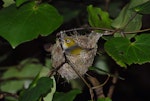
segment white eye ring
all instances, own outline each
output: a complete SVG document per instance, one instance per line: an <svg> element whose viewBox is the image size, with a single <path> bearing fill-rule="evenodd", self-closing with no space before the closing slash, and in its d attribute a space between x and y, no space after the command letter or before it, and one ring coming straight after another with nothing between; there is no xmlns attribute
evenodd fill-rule
<svg viewBox="0 0 150 101"><path fill-rule="evenodd" d="M66 43L70 43L70 39L66 39Z"/></svg>

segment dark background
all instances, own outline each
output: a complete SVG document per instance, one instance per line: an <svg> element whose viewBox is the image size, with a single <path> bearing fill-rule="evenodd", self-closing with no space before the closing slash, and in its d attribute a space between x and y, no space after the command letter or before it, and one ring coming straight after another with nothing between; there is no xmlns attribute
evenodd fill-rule
<svg viewBox="0 0 150 101"><path fill-rule="evenodd" d="M4 54L8 54L8 56L6 60L2 61L0 61L0 66L5 66L17 64L22 60L29 57L34 57L38 58L44 65L44 60L48 53L44 50L43 46L48 43L54 43L56 38L56 33L61 30L70 29L80 27L85 25L88 24L87 14L86 7L91 4L95 6L103 8L103 10L107 10L110 14L110 16L112 19L118 16L119 12L123 6L129 2L129 0L109 0L112 1L108 4L107 8L107 3L103 0L51 0L49 3L55 6L58 10L64 17L64 22L62 26L59 29L49 36L45 37L40 37L36 39L29 42L24 43L13 49L7 41L1 37L0 38L0 56L3 56ZM150 99L149 94L150 96L150 65L149 63L141 65L134 65L128 66L128 68L127 69L119 67L114 61L110 59L110 66L112 74L115 70L117 70L120 76L126 79L122 80L118 79L118 81L115 85L115 88L112 99L114 101L149 101ZM90 97L88 91L89 90L85 87L84 91L83 89L83 94L80 94L76 99L76 101L82 100L82 101L86 100ZM148 22L150 17L150 15L144 15L143 18L143 24L142 29L149 28L150 26ZM60 91L67 91L70 89L70 85L66 83L67 84L58 84L57 90ZM109 86L111 85L111 84L110 80L104 87L104 93L107 94ZM102 76L97 78L101 79L103 79L106 77L104 76ZM100 42L103 43L106 41L102 39L101 38ZM0 75L3 72L5 71L0 71ZM1 0L0 4L2 5L3 3ZM78 13L76 14L73 13L77 11Z"/></svg>

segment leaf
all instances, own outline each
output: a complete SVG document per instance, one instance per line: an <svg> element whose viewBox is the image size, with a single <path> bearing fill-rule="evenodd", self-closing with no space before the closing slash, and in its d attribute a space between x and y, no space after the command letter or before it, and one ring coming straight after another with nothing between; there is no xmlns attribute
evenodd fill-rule
<svg viewBox="0 0 150 101"><path fill-rule="evenodd" d="M88 14L88 18L89 24L93 27L107 28L111 28L111 24L112 20L109 18L109 14L106 12L101 10L101 8L95 7L94 7L91 5L90 4L87 8Z"/></svg>
<svg viewBox="0 0 150 101"><path fill-rule="evenodd" d="M18 81L20 80L14 80L12 81L8 81L3 83L3 81L0 85L0 88L3 92L4 91L11 93L18 93L16 92L23 88L25 81L23 80Z"/></svg>
<svg viewBox="0 0 150 101"><path fill-rule="evenodd" d="M129 8L130 9L137 6L142 4L150 0L137 0L139 1L135 0L131 0L129 4L130 5Z"/></svg>
<svg viewBox="0 0 150 101"><path fill-rule="evenodd" d="M142 15L138 14L137 14L133 11L130 9L132 7L141 3L143 3L139 0L138 1L136 0L132 0L131 2L124 7L121 11L119 15L112 23L112 27L116 28L117 29L122 29L124 31L128 31L126 32L132 31L136 31L140 29L141 29L142 23ZM130 35L129 33L127 36L126 34L127 38L131 39L130 38L134 37L134 34ZM115 33L115 36L120 37L121 35L121 33Z"/></svg>
<svg viewBox="0 0 150 101"><path fill-rule="evenodd" d="M33 83L31 83L29 88L30 88L34 87L37 83L37 81L39 78L47 76L48 72L49 74L50 69L49 69L51 65L50 60L51 59L46 59L46 61L45 66L43 66L40 72L37 76L32 82ZM53 78L53 87L52 87L50 92L44 97L43 96L44 101L52 101L54 93L55 93L56 89L56 82L54 77L51 77L52 80Z"/></svg>
<svg viewBox="0 0 150 101"><path fill-rule="evenodd" d="M48 95L43 98L44 100L45 101L52 101L53 100L53 96L56 90L56 82L54 77L52 77L53 81L53 87L51 88L51 92L47 94Z"/></svg>
<svg viewBox="0 0 150 101"><path fill-rule="evenodd" d="M66 93L61 92L57 92L54 94L54 98L53 101L73 101L77 94L80 94L82 92L79 90L75 89L73 90L72 90Z"/></svg>
<svg viewBox="0 0 150 101"><path fill-rule="evenodd" d="M19 100L13 97L6 96L5 99L5 101L17 101Z"/></svg>
<svg viewBox="0 0 150 101"><path fill-rule="evenodd" d="M6 72L4 72L1 78L7 81L1 82L0 90L1 89L3 91L9 92L11 93L15 93L19 90L24 87L28 87L32 80L30 79L33 78L40 72L40 71L42 67L42 66L43 65L39 64L32 63L37 61L36 60L27 59L27 60L22 61L18 66L22 67L21 68L17 68L17 66L13 66L9 68ZM8 80L12 78L16 78L16 80L14 79L10 80Z"/></svg>
<svg viewBox="0 0 150 101"><path fill-rule="evenodd" d="M18 7L24 3L30 0L16 0L16 6Z"/></svg>
<svg viewBox="0 0 150 101"><path fill-rule="evenodd" d="M51 69L52 69L52 60L48 58L46 58L45 61L45 67Z"/></svg>
<svg viewBox="0 0 150 101"><path fill-rule="evenodd" d="M0 13L1 17L0 15L0 35L8 41L9 41L12 46L15 47L20 44L27 41L31 40L38 37L39 35L43 35L44 36L48 35L58 28L61 24L62 22L62 18L54 7L50 5L45 3L38 5L36 3L32 2L28 3L27 3L22 6L18 8L15 7L15 5L12 5L8 7L1 10Z"/></svg>
<svg viewBox="0 0 150 101"><path fill-rule="evenodd" d="M126 5L122 10L117 18L112 22L112 26L117 29L123 29L125 31L135 31L140 29L142 25L142 20L141 22L142 16L138 14L135 16L135 13L127 8L129 8L129 5ZM132 21L129 20L133 17L134 17Z"/></svg>
<svg viewBox="0 0 150 101"><path fill-rule="evenodd" d="M150 14L150 1L149 1L145 3L144 3L133 8L132 9L136 12L143 14Z"/></svg>
<svg viewBox="0 0 150 101"><path fill-rule="evenodd" d="M43 77L41 78L37 81L37 85L35 87L27 89L19 99L19 101L37 101L41 96L45 96L51 89L53 85L53 80L51 78L47 77Z"/></svg>
<svg viewBox="0 0 150 101"><path fill-rule="evenodd" d="M107 97L105 98L100 98L96 101L113 101L109 98Z"/></svg>
<svg viewBox="0 0 150 101"><path fill-rule="evenodd" d="M109 73L109 69L108 64L106 61L107 61L106 58L107 57L101 56L98 57L97 58L96 56L95 61L93 65L94 67L93 68L98 74L103 75L107 75Z"/></svg>
<svg viewBox="0 0 150 101"><path fill-rule="evenodd" d="M110 40L108 40L105 44L105 49L108 54L116 61L116 63L123 67L127 67L127 63L128 65L135 64L143 64L149 62L150 62L150 33L146 33L148 34L143 34L135 37L135 41L133 42L132 43L129 39L120 37L114 38Z"/></svg>
<svg viewBox="0 0 150 101"><path fill-rule="evenodd" d="M16 2L13 0L1 0L4 2L3 7L7 7Z"/></svg>
<svg viewBox="0 0 150 101"><path fill-rule="evenodd" d="M12 77L35 77L40 71L42 67L42 64L34 63L39 61L35 59L27 59L23 61L18 65L18 67L17 66L13 66L9 69L7 69L9 70L5 72L2 77L4 79ZM18 68L19 66L21 68Z"/></svg>

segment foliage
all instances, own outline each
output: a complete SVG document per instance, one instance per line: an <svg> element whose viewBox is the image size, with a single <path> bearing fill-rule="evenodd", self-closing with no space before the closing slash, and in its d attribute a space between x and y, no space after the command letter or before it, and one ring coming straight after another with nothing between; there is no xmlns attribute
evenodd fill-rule
<svg viewBox="0 0 150 101"><path fill-rule="evenodd" d="M7 69L9 70L5 72L1 78L4 79L8 79L13 78L11 79L15 78L13 79L17 78L19 79L24 78L23 80L17 80L17 79L15 80L6 81L3 83L2 84L0 87L1 90L6 91L13 93L17 92L18 90L22 89L23 86L25 86L27 87L31 81L30 79L36 76L38 73L39 72L41 71L42 65L40 64L34 64L32 63L38 61L34 59L30 60L32 59L28 59L31 61L29 63L28 60L25 60L23 61L17 66L11 66L11 68L9 67L7 67L11 69ZM19 70L18 66L20 65L22 65ZM24 85L25 81L27 83Z"/></svg>
<svg viewBox="0 0 150 101"><path fill-rule="evenodd" d="M6 39L8 41L9 41L12 46L15 47L20 44L26 41L28 41L38 37L40 35L46 36L47 35L51 33L55 30L60 26L62 22L62 18L56 9L52 6L46 3L38 4L35 2L30 2L28 3L27 3L18 8L14 4L8 7L4 8L0 11L0 31L0 35Z"/></svg>
<svg viewBox="0 0 150 101"><path fill-rule="evenodd" d="M101 98L97 100L99 101L112 101L110 98L106 97L107 98Z"/></svg>
<svg viewBox="0 0 150 101"><path fill-rule="evenodd" d="M53 82L52 84L52 82L53 80L47 77L43 77L38 80L36 85L32 87L30 85L30 89L29 87L24 93L23 91L23 96L20 96L20 97L19 101L36 101L42 96L43 96L47 95L47 91L48 92L51 90Z"/></svg>
<svg viewBox="0 0 150 101"><path fill-rule="evenodd" d="M81 91L76 89L75 89L71 91L66 93L61 92L57 92L55 93L53 101L63 101L61 100L73 101L76 95L80 93L81 93Z"/></svg>
<svg viewBox="0 0 150 101"><path fill-rule="evenodd" d="M118 64L122 67L127 67L126 63L127 64L129 65L134 64L141 64L145 63L150 62L149 56L150 56L149 52L148 52L150 48L149 43L150 38L148 33L146 34L142 33L140 33L144 35L136 36L135 38L136 33L136 32L134 33L134 31L137 31L141 29L142 23L142 15L136 13L130 9L138 5L139 5L138 7L144 7L141 4L144 2L139 1L135 3L135 0L132 0L131 2L124 7L117 18L113 20L111 26L117 29L116 33L114 33L114 37L116 37L117 38L113 38L105 43L105 49L108 54L109 55L115 60L117 64ZM94 27L98 27L98 24L97 25L93 25L93 24L94 23L98 23L100 20L98 18L98 14L96 19L96 15L93 17L89 17L89 24ZM92 7L93 6L89 6L88 9L93 10L89 12L88 11L89 15L92 15L91 12L94 12L93 15L96 13L98 8L95 8L91 9ZM126 38L122 38L122 32L123 34L125 30L127 32L132 31L133 33L131 34L125 34ZM135 42L130 42L130 39L134 37L135 39ZM145 5L149 5L149 2L146 2L147 0L143 1L147 3ZM111 21L110 20L107 16L107 21ZM94 22L92 24L92 20ZM146 7L148 6L144 6L145 8ZM106 21L106 18L105 20L102 21Z"/></svg>
<svg viewBox="0 0 150 101"><path fill-rule="evenodd" d="M148 1L144 3L135 7L133 7L133 10L136 12L143 14L150 14L150 1Z"/></svg>
<svg viewBox="0 0 150 101"><path fill-rule="evenodd" d="M110 13L106 11L99 7L95 7L92 5L87 6L87 10L86 19L91 27L92 28L100 28L99 32L105 32L103 31L114 33L108 38L106 38L104 45L104 51L121 67L127 68L133 64L137 64L141 65L150 62L150 43L150 32L143 32L147 30L140 31L142 27L142 16L145 14L150 14L150 0L131 0L128 4L123 7L118 16L114 18L109 15ZM3 0L4 2L3 8L0 11L0 36L8 41L13 48L15 48L24 43L28 41L32 41L40 36L48 36L58 29L62 25L63 21L62 15L59 14L58 9L55 8L54 5L47 2L42 2L42 0ZM0 82L0 92L7 92L10 94L18 94L19 97L10 96L6 96L4 99L8 101L54 101L73 101L77 95L81 93L81 90L73 89L67 92L61 92L57 91L57 85L53 76L50 78L48 75L52 69L51 63L51 59L44 58L46 62L42 63L37 59L28 58L28 59L22 61L16 65L6 66L0 66ZM79 9L75 10L66 9L67 5L65 9L70 14L64 14L65 23L74 18L79 14L83 12L83 11ZM101 67L102 67L109 71L107 68L110 65L105 62L105 59L101 61L101 57L100 55L96 61L95 65L100 71ZM111 98L107 97L105 98L100 98L96 101L111 101ZM0 57L0 64L3 59L3 57ZM93 65L92 70L96 70ZM103 72L98 74L104 74Z"/></svg>
<svg viewBox="0 0 150 101"><path fill-rule="evenodd" d="M91 5L87 7L88 15L89 16L88 21L89 19L89 24L93 27L107 28L111 28L111 24L112 20L109 18L109 14L106 12L101 10L101 8L94 7Z"/></svg>
<svg viewBox="0 0 150 101"><path fill-rule="evenodd" d="M16 6L18 7L22 4L30 0L16 0Z"/></svg>
<svg viewBox="0 0 150 101"><path fill-rule="evenodd" d="M127 64L129 65L134 64L142 64L150 61L150 52L149 54L150 45L148 44L150 41L150 35L148 34L146 34L142 33L144 34L135 37L135 41L133 42L132 43L129 39L120 37L114 38L106 42L108 43L105 44L105 48L107 52L120 66L127 67L126 63Z"/></svg>

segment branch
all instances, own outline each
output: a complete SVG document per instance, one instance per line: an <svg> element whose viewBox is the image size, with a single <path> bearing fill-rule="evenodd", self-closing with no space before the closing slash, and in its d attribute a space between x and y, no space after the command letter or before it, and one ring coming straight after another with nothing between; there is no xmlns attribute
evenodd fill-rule
<svg viewBox="0 0 150 101"><path fill-rule="evenodd" d="M0 99L2 99L7 96L10 96L16 99L18 99L19 96L17 94L6 92L0 91Z"/></svg>
<svg viewBox="0 0 150 101"><path fill-rule="evenodd" d="M112 79L112 84L109 89L107 96L107 97L112 98L113 93L115 88L115 85L118 79L117 75L118 77L118 72L115 73L116 77L115 75Z"/></svg>
<svg viewBox="0 0 150 101"><path fill-rule="evenodd" d="M123 32L126 34L130 34L143 32L150 31L150 28L146 29L140 30L137 31L129 32Z"/></svg>
<svg viewBox="0 0 150 101"><path fill-rule="evenodd" d="M95 92L97 97L100 98L104 98L105 96L103 92L103 86L99 87L96 87L100 85L101 85L99 81L95 78L91 76L88 75L88 79L91 83L93 85L92 90L93 88Z"/></svg>
<svg viewBox="0 0 150 101"><path fill-rule="evenodd" d="M103 33L105 34L101 33L104 35L112 35L117 32L121 32L123 30L121 29L111 29L105 28L91 27L81 27L79 28L75 28L62 31L61 32L61 33L65 33L75 31L88 30L98 30L107 31L105 32ZM150 31L150 28L146 29L140 30L128 32L122 32L125 34L133 34L143 32Z"/></svg>

